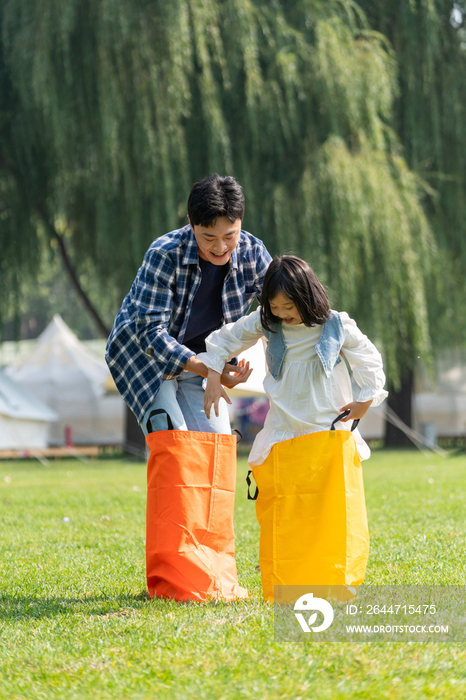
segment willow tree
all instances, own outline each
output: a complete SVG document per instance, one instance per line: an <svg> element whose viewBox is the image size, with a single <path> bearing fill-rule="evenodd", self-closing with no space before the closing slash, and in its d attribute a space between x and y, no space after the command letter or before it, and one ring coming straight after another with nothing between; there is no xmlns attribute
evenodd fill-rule
<svg viewBox="0 0 466 700"><path fill-rule="evenodd" d="M109 293L115 289L115 306L127 290L149 241L184 222L186 194L194 181L214 171L233 174L243 183L247 199L245 227L264 240L272 252L293 251L306 257L330 288L333 304L348 311L382 345L391 382L396 384L418 356L428 357L430 345L426 290L436 275L437 246L422 203L426 188L414 167L408 167L396 128L397 66L391 46L382 34L372 30L360 7L350 0L277 0L272 3L247 0L1 0L0 133L0 267L3 298L20 287L21 277L33 274L40 231L71 252L77 273L90 265Z"/></svg>
<svg viewBox="0 0 466 700"><path fill-rule="evenodd" d="M426 287L433 343L438 347L443 344L464 343L466 335L466 310L464 286L466 267L466 98L465 3L451 0L398 0L382 3L371 0L360 0L360 6L364 9L371 26L384 34L390 41L397 58L399 90L395 102L393 125L402 143L408 166L425 182L423 204L438 245L438 265L443 274ZM412 364L408 363L404 372L401 393L392 390L390 400L399 413L407 403L405 395L412 385Z"/></svg>

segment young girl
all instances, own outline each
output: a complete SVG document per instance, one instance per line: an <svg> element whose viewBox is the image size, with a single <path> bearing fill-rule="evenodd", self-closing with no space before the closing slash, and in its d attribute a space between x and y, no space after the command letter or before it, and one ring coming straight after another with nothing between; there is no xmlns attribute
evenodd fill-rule
<svg viewBox="0 0 466 700"><path fill-rule="evenodd" d="M384 389L385 378L380 354L347 313L331 311L325 290L308 264L295 256L284 255L274 258L265 276L260 307L254 312L212 333L206 340L207 352L197 356L209 368L205 397L205 412L209 418L212 404L217 416L219 399L232 403L220 383L220 375L227 360L254 345L258 339L265 336L267 343L266 357L269 370L264 381L264 389L270 401L270 408L263 427L256 437L248 461L252 465L259 465L267 458L274 444L299 436L329 429L335 418L344 411L349 411L346 417L335 425L336 429L350 430L353 421L363 417L371 404L378 406L388 394ZM368 459L371 451L356 429L354 434L361 459ZM341 355L346 359L360 388L357 399L353 400L350 376Z"/></svg>
<svg viewBox="0 0 466 700"><path fill-rule="evenodd" d="M256 437L248 460L258 487L256 514L261 527L259 553L263 595L269 601L284 599L295 585L330 586L334 597L346 599L347 591L363 582L369 551L369 539L360 459L366 459L371 452L357 430L351 433L352 422L363 417L371 404L378 405L388 394L383 388L385 380L380 354L347 314L330 310L326 292L307 263L295 256L280 256L272 261L265 276L261 298L261 307L251 314L212 333L206 340L207 353L198 356L209 367L204 409L209 417L212 404L217 413L220 397L229 400L220 383L220 375L227 360L255 344L263 336L267 342L266 356L268 371L263 384L271 405L263 427ZM350 376L342 355L348 363L360 388L357 400L353 400Z"/></svg>

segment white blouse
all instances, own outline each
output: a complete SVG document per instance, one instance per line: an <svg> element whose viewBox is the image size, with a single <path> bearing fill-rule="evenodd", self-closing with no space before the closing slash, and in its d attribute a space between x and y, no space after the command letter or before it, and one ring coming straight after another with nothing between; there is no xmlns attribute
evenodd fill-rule
<svg viewBox="0 0 466 700"><path fill-rule="evenodd" d="M281 324L287 349L277 381L267 372L264 382L264 389L270 401L270 408L262 430L257 434L251 450L248 462L252 465L259 465L265 460L274 444L297 436L330 429L332 422L341 411L342 407L353 400L351 380L346 364L343 360L335 366L329 378L325 374L315 348L320 338L322 326L307 327L303 324L291 325ZM359 330L355 322L344 311L340 315L346 335L341 350L352 370L353 376L360 389L357 401L363 402L371 400L376 407L389 395L384 389L385 379L381 355L370 340ZM206 340L207 352L196 355L206 366L221 373L226 361L254 345L258 339L264 336L260 320L260 308L256 311L212 333ZM354 434L361 460L370 457L370 449L356 428ZM350 430L352 421L336 423L336 429Z"/></svg>

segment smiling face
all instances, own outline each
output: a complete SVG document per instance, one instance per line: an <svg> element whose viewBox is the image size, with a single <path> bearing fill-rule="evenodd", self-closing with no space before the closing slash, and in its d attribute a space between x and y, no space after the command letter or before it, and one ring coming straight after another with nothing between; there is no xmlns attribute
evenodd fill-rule
<svg viewBox="0 0 466 700"><path fill-rule="evenodd" d="M291 298L285 295L283 292L279 291L273 298L269 300L270 309L273 315L281 320L288 325L297 325L303 323L297 308Z"/></svg>
<svg viewBox="0 0 466 700"><path fill-rule="evenodd" d="M198 247L198 253L200 258L215 265L223 265L229 262L232 253L238 242L240 237L242 220L238 219L232 223L225 215L217 219L214 225L206 227L201 225L191 225Z"/></svg>

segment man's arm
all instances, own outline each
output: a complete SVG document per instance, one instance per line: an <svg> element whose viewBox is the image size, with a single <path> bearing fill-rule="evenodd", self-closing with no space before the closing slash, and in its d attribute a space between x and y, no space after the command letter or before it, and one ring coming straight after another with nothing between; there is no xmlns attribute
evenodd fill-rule
<svg viewBox="0 0 466 700"><path fill-rule="evenodd" d="M190 371L195 373L202 377L206 378L208 374L208 369L205 364L198 360L197 361L196 355L192 355L192 356L187 362L184 368L185 371Z"/></svg>
<svg viewBox="0 0 466 700"><path fill-rule="evenodd" d="M232 388L238 384L246 382L252 371L249 367L249 362L240 361L238 365L225 364L222 374L218 374L220 383L228 388ZM193 355L186 364L184 369L195 373L205 378L208 377L209 370L205 364L199 360Z"/></svg>
<svg viewBox="0 0 466 700"><path fill-rule="evenodd" d="M164 365L163 379L170 379L180 374L193 353L170 335L167 330L174 303L174 291L176 283L176 272L175 267L167 251L152 248L147 251L145 258L131 289L131 301L137 309L136 326L136 339L143 351Z"/></svg>
<svg viewBox="0 0 466 700"><path fill-rule="evenodd" d="M168 333L167 329L174 303L174 291L177 283L175 266L167 253L158 249L149 249L131 289L131 300L138 310L136 322L136 338L143 351L164 365L163 379L167 380L177 376L184 370L193 372L203 377L207 377L207 367L199 361L190 349L180 343ZM243 366L229 365L227 362L221 375L221 383L230 388L247 380L246 371Z"/></svg>

